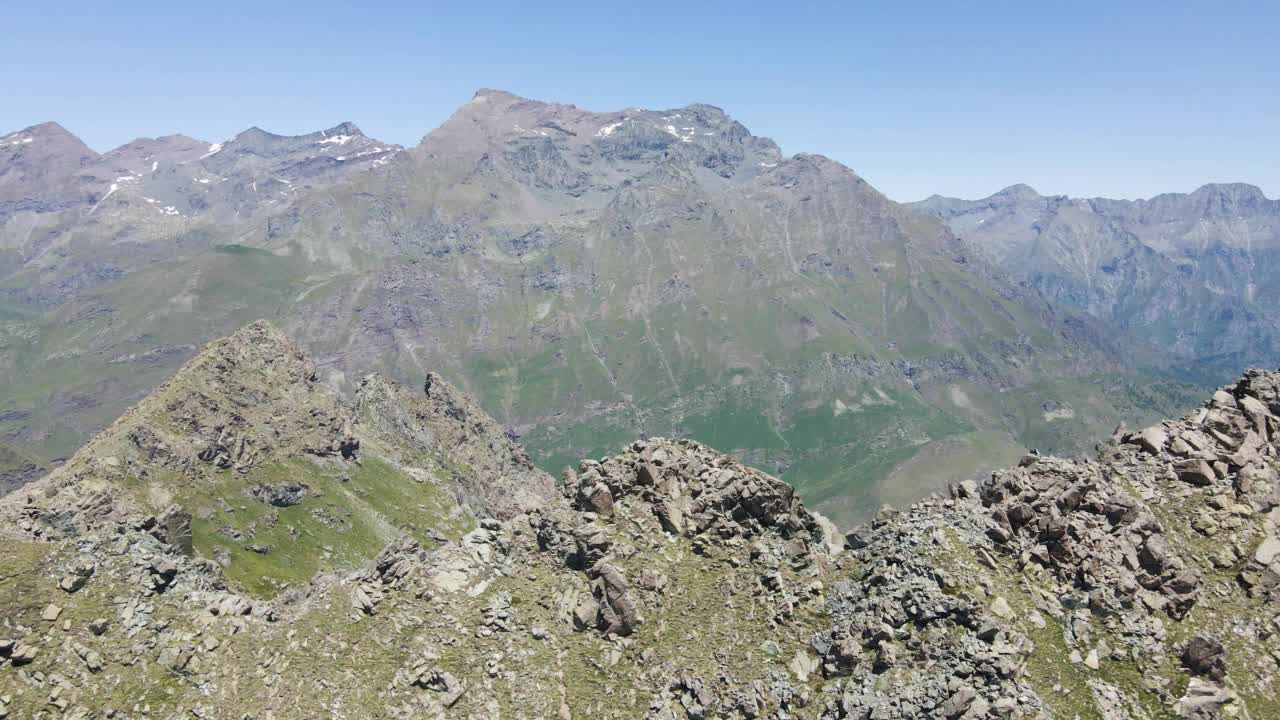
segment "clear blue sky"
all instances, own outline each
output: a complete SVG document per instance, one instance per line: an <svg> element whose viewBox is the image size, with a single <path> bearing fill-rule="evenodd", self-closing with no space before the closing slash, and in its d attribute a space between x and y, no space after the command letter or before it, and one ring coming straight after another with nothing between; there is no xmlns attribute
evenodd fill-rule
<svg viewBox="0 0 1280 720"><path fill-rule="evenodd" d="M821 152L849 165L896 200L915 200L934 192L976 198L1018 181L1047 193L1140 197L1163 191L1188 191L1208 181L1248 181L1280 196L1280 10L1275 2L821 3L606 2L566 4L541 0L448 3L304 2L138 3L7 3L0 16L0 132L55 119L100 151L140 137L178 132L217 141L252 125L294 135L352 119L371 136L412 145L483 86L602 111L634 106L665 108L700 100L721 106L756 133L776 139L786 153Z"/></svg>

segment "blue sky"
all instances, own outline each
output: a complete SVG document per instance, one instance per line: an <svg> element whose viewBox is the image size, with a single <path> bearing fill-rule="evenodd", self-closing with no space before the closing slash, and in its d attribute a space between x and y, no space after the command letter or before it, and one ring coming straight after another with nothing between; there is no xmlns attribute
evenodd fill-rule
<svg viewBox="0 0 1280 720"><path fill-rule="evenodd" d="M1141 197L1164 191L1188 191L1205 182L1238 181L1259 184L1272 198L1280 194L1280 41L1280 9L1273 3L1016 3L596 2L342 3L302 2L138 3L13 3L4 8L0 36L0 132L54 119L101 151L139 137L181 132L213 142L253 125L284 134L303 133L352 119L370 136L413 145L482 86L601 111L633 106L664 108L700 101L721 106L756 133L774 138L786 153L819 152L845 162L896 200L915 200L934 192L976 198L1021 181L1047 194Z"/></svg>

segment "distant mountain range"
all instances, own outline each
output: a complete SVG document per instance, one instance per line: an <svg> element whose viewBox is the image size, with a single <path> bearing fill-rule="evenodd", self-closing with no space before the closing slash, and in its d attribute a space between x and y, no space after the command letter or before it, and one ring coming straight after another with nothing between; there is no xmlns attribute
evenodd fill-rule
<svg viewBox="0 0 1280 720"><path fill-rule="evenodd" d="M211 145L180 136L139 140L100 156L54 123L0 138L0 440L52 460L65 456L167 377L202 344L263 316L279 323L317 359L322 379L341 390L372 369L416 384L431 369L466 389L551 471L648 435L688 436L721 447L796 484L809 501L840 520L867 517L881 501L907 502L948 481L970 477L1017 458L1025 446L1077 454L1120 422L1173 414L1194 397L1183 384L1152 381L1168 364L1165 349L1118 331L1063 295L1019 284L979 252L939 198L911 209L887 199L849 169L818 154L787 156L712 105L599 113L485 89L409 150L367 137L349 123L295 138L253 129Z"/></svg>
<svg viewBox="0 0 1280 720"><path fill-rule="evenodd" d="M968 201L935 196L910 206L922 214L943 219L954 232L1019 279L1030 284L1055 302L1084 311L1129 331L1196 368L1220 370L1226 376L1250 365L1280 365L1280 314L1275 311L1280 295L1280 202L1266 198L1258 187L1242 184L1208 184L1189 194L1172 193L1136 201L1041 196L1026 185L1015 185L982 200Z"/></svg>

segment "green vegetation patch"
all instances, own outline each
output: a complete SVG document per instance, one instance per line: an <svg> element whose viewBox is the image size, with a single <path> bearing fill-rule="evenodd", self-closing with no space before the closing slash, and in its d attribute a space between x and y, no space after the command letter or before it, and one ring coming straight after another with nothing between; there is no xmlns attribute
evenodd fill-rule
<svg viewBox="0 0 1280 720"><path fill-rule="evenodd" d="M193 513L193 538L197 553L223 562L226 577L254 595L269 598L292 584L309 581L316 573L357 567L371 559L391 540L405 532L430 546L433 534L457 539L471 527L471 519L459 511L451 496L431 479L420 479L377 459L367 459L358 465L321 464L301 458L258 468L245 476L229 475L178 500Z"/></svg>

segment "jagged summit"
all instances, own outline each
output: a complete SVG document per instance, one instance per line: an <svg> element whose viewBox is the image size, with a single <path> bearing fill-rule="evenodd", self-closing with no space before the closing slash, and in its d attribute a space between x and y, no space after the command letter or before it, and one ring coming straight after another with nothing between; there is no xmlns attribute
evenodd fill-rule
<svg viewBox="0 0 1280 720"><path fill-rule="evenodd" d="M502 90L481 89L440 127L425 136L418 152L435 158L475 153L517 155L516 165L529 166L529 159L547 161L581 174L601 175L600 170L591 167L594 155L607 162L613 171L634 176L638 169L630 163L651 164L670 154L700 162L723 176L753 177L764 165L775 165L781 155L774 143L766 138L757 138L718 107L700 103L663 111L634 108L611 112L591 112L569 104L550 103L524 98ZM511 150L512 145L538 148L528 160L520 150Z"/></svg>
<svg viewBox="0 0 1280 720"><path fill-rule="evenodd" d="M533 717L900 719L917 718L1272 717L1280 647L1272 622L1280 609L1280 441L1280 372L1251 371L1187 416L1118 435L1088 462L1031 454L981 484L969 480L899 511L889 508L844 536L804 506L790 485L696 442L651 437L567 473L559 494L476 405L438 375L428 375L420 395L370 375L350 405L328 394L294 344L265 322L211 344L167 383L52 475L77 482L45 482L6 500L12 538L0 563L5 636L0 638L0 707L12 717L38 717L51 701L64 713L120 715L145 696L153 718L178 713L233 720L251 712L303 719L358 706L361 717L491 717L509 710ZM160 514L97 512L125 494Z"/></svg>
<svg viewBox="0 0 1280 720"><path fill-rule="evenodd" d="M353 122L345 121L330 128L297 135L286 135L274 133L263 129L257 126L253 126L237 134L230 142L239 142L251 145L266 143L274 143L293 140L305 140L310 141L328 139L330 143L342 143L344 138L364 137L364 133Z"/></svg>
<svg viewBox="0 0 1280 720"><path fill-rule="evenodd" d="M228 158L249 155L270 159L286 159L296 162L305 158L325 153L334 153L334 158L356 156L363 151L369 154L385 152L383 148L370 152L371 148L384 144L369 138L352 122L343 122L331 128L294 136L275 134L254 126L226 141L212 145L203 158L218 166L224 165Z"/></svg>

